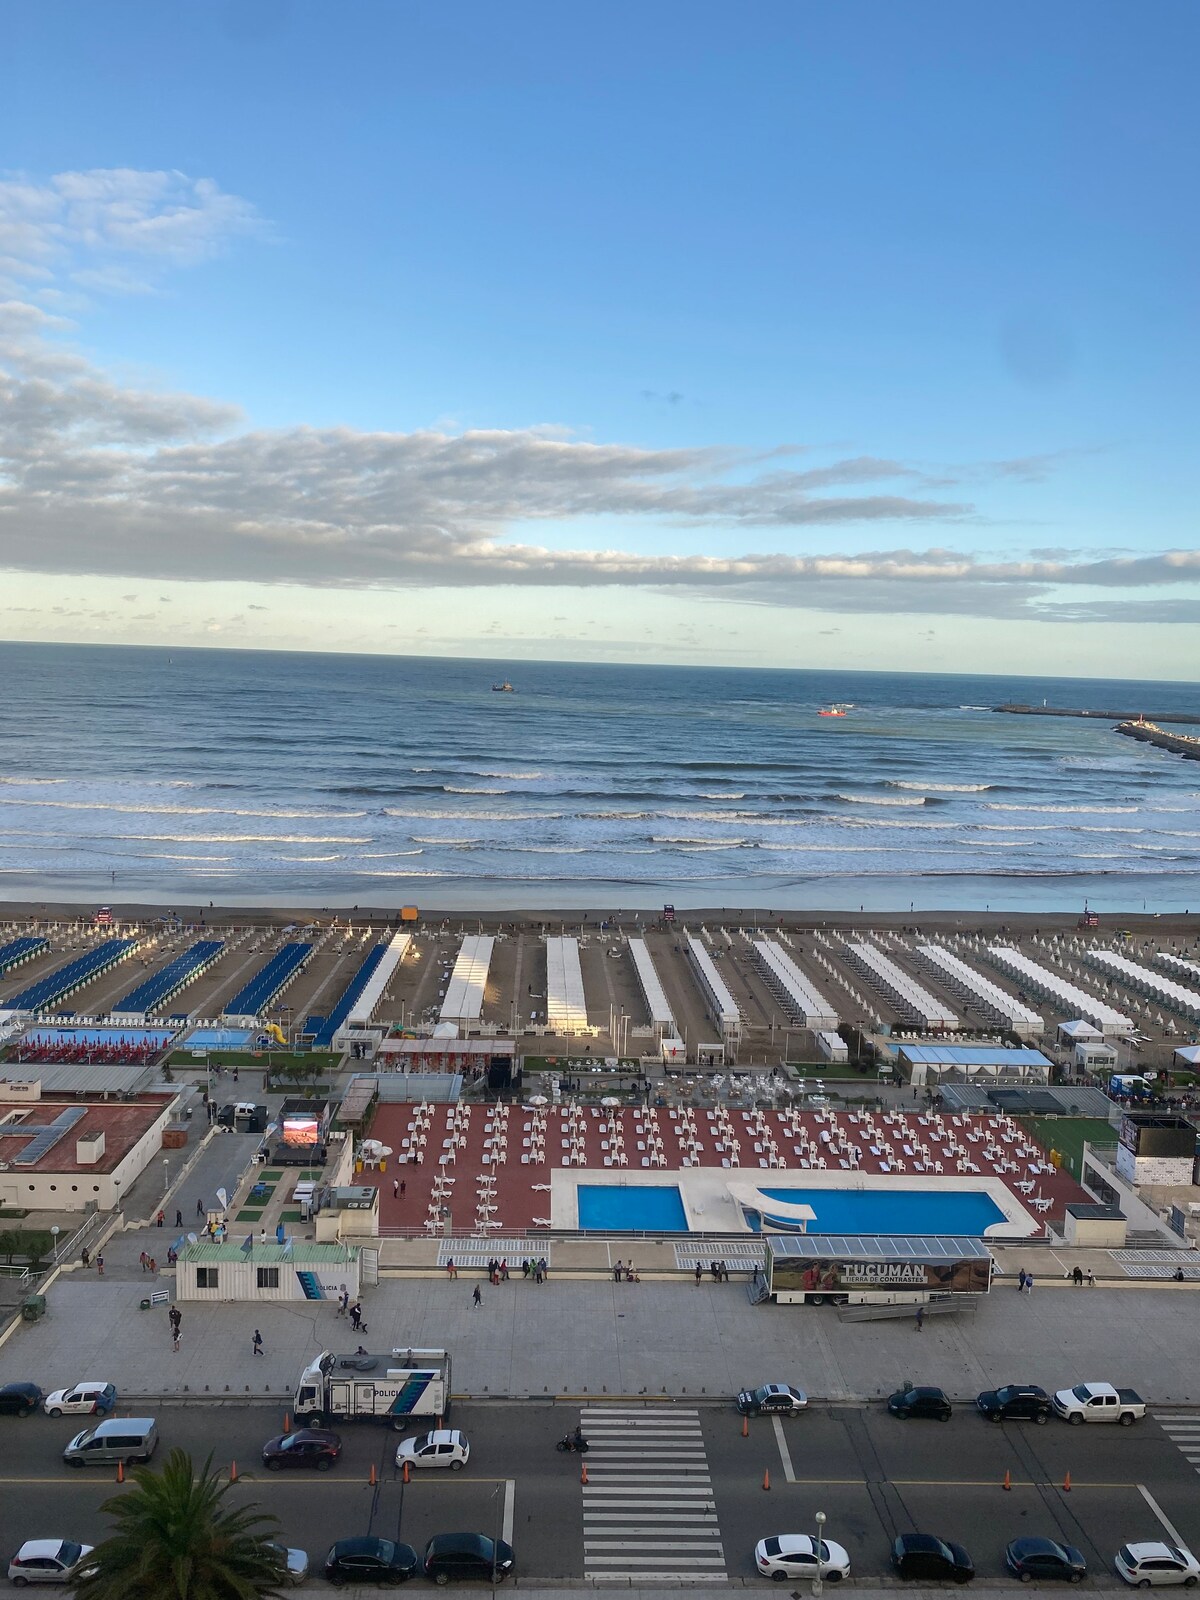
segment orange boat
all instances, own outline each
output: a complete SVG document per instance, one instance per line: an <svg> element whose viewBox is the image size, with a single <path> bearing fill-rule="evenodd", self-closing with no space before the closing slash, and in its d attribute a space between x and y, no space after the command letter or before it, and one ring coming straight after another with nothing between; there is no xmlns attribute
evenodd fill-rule
<svg viewBox="0 0 1200 1600"><path fill-rule="evenodd" d="M818 715L822 717L844 717L848 714L845 709L839 706L834 706L827 708L822 708L818 711Z"/></svg>

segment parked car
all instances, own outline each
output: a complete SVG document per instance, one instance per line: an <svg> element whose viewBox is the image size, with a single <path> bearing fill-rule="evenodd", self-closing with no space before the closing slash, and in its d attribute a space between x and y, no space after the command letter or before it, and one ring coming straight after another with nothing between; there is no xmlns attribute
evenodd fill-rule
<svg viewBox="0 0 1200 1600"><path fill-rule="evenodd" d="M795 1415L806 1409L808 1402L805 1392L787 1384L770 1383L752 1390L744 1388L736 1398L737 1409L744 1414L762 1414Z"/></svg>
<svg viewBox="0 0 1200 1600"><path fill-rule="evenodd" d="M760 1540L755 1548L755 1564L759 1573L778 1582L794 1579L814 1578L818 1564L816 1540L809 1534L782 1534ZM831 1541L822 1540L820 1548L820 1573L825 1582L838 1582L850 1575L850 1558L844 1547Z"/></svg>
<svg viewBox="0 0 1200 1600"><path fill-rule="evenodd" d="M0 1390L0 1414L14 1414L21 1417L27 1416L42 1405L44 1398L43 1393L38 1386L32 1383L15 1382L4 1385Z"/></svg>
<svg viewBox="0 0 1200 1600"><path fill-rule="evenodd" d="M279 1570L279 1583L294 1586L303 1583L309 1571L309 1558L307 1552L301 1549L287 1547L270 1540L265 1540L265 1548L275 1561Z"/></svg>
<svg viewBox="0 0 1200 1600"><path fill-rule="evenodd" d="M117 1391L114 1384L96 1381L88 1381L54 1391L46 1395L43 1403L46 1413L54 1418L65 1414L92 1414L107 1415L113 1411L117 1402Z"/></svg>
<svg viewBox="0 0 1200 1600"><path fill-rule="evenodd" d="M1135 1390L1127 1388L1117 1388L1106 1382L1089 1382L1055 1392L1052 1403L1057 1414L1071 1424L1116 1422L1128 1426L1145 1417L1146 1404Z"/></svg>
<svg viewBox="0 0 1200 1600"><path fill-rule="evenodd" d="M887 1408L890 1413L902 1419L921 1418L948 1421L952 1414L952 1406L942 1389L934 1386L911 1386L893 1393L888 1399Z"/></svg>
<svg viewBox="0 0 1200 1600"><path fill-rule="evenodd" d="M1036 1385L1010 1385L980 1393L976 1400L977 1409L991 1421L997 1423L1007 1420L1030 1420L1043 1425L1052 1413L1052 1402L1044 1389Z"/></svg>
<svg viewBox="0 0 1200 1600"><path fill-rule="evenodd" d="M430 1539L424 1553L425 1576L441 1586L455 1579L481 1579L489 1582L502 1580L515 1568L515 1555L511 1545L503 1540L495 1540L485 1535L467 1532L437 1535Z"/></svg>
<svg viewBox="0 0 1200 1600"><path fill-rule="evenodd" d="M73 1541L54 1539L36 1539L25 1541L11 1560L8 1567L8 1579L15 1587L38 1583L66 1584L74 1581L95 1547Z"/></svg>
<svg viewBox="0 0 1200 1600"><path fill-rule="evenodd" d="M974 1565L968 1552L959 1544L926 1534L908 1533L899 1535L894 1541L891 1554L892 1566L901 1578L929 1581L952 1580L964 1584L974 1577Z"/></svg>
<svg viewBox="0 0 1200 1600"><path fill-rule="evenodd" d="M467 1464L470 1454L469 1442L459 1430L438 1429L401 1442L396 1451L396 1466L402 1468L407 1463L411 1468L422 1467L445 1468L458 1472Z"/></svg>
<svg viewBox="0 0 1200 1600"><path fill-rule="evenodd" d="M1200 1561L1186 1548L1158 1541L1125 1544L1118 1552L1114 1564L1117 1572L1128 1584L1142 1588L1163 1585L1181 1585L1192 1588L1200 1581Z"/></svg>
<svg viewBox="0 0 1200 1600"><path fill-rule="evenodd" d="M339 1540L330 1549L324 1565L324 1576L333 1585L355 1583L398 1585L419 1573L420 1561L416 1551L409 1545L369 1536Z"/></svg>
<svg viewBox="0 0 1200 1600"><path fill-rule="evenodd" d="M312 1428L303 1428L267 1440L262 1449L263 1466L274 1471L290 1468L311 1468L317 1471L327 1471L339 1460L342 1449L342 1437L331 1431Z"/></svg>
<svg viewBox="0 0 1200 1600"><path fill-rule="evenodd" d="M1086 1559L1076 1547L1061 1544L1054 1540L1033 1536L1026 1536L1010 1542L1006 1549L1006 1564L1011 1572L1024 1582L1048 1579L1057 1579L1076 1583L1082 1581L1087 1572Z"/></svg>

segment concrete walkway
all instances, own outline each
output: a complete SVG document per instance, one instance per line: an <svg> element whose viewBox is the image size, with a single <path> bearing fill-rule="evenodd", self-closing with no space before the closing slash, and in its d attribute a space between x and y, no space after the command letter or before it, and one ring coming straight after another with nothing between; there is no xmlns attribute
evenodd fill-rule
<svg viewBox="0 0 1200 1600"><path fill-rule="evenodd" d="M374 1351L406 1346L445 1347L454 1355L454 1392L482 1398L596 1394L726 1399L742 1386L767 1381L794 1381L819 1400L852 1401L883 1397L905 1380L939 1384L958 1399L999 1383L1032 1380L1049 1389L1100 1378L1135 1387L1152 1403L1200 1404L1200 1370L1195 1363L1195 1291L1060 1288L1027 1296L999 1287L972 1312L928 1317L922 1332L913 1321L842 1322L833 1308L752 1306L742 1284L555 1279L541 1287L518 1277L496 1288L484 1283L482 1307L472 1305L476 1277L387 1280L367 1292L365 1346ZM323 1349L353 1350L359 1341L332 1303L300 1302L261 1306L183 1302L183 1349L172 1351L165 1307L141 1312L138 1301L152 1286L146 1277L99 1280L94 1272L62 1275L50 1285L47 1317L37 1324L16 1324L0 1351L0 1383L28 1379L48 1388L88 1376L113 1381L124 1397L289 1397L303 1366ZM256 1326L264 1336L265 1356L254 1358L250 1343ZM161 1276L155 1287L172 1288L171 1278Z"/></svg>

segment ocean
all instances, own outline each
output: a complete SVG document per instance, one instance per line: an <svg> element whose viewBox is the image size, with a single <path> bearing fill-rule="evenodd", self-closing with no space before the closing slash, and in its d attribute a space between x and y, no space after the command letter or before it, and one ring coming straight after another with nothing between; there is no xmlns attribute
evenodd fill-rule
<svg viewBox="0 0 1200 1600"><path fill-rule="evenodd" d="M437 910L652 908L1074 910L1179 911L1200 906L1200 766L1120 737L1104 722L995 715L989 708L1006 700L1156 713L1197 709L1189 685L939 675L706 669L0 643L0 897L10 899L381 908L413 903ZM819 707L848 702L845 718L819 718ZM507 677L516 693L492 692Z"/></svg>

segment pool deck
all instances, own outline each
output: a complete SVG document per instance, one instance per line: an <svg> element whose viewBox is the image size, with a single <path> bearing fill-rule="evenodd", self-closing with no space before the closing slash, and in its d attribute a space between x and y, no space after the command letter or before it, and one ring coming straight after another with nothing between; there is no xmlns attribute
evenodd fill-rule
<svg viewBox="0 0 1200 1600"><path fill-rule="evenodd" d="M470 1231L472 1217L479 1230L500 1235L516 1229L578 1230L577 1185L678 1186L689 1228L696 1232L750 1233L739 1196L748 1190L790 1187L889 1192L908 1190L987 1193L1003 1217L988 1228L986 1237L1030 1237L1063 1217L1067 1203L1090 1198L1023 1128L1006 1116L780 1110L717 1111L637 1106L562 1106L379 1105L371 1135L390 1151L385 1172L368 1168L357 1181L379 1186L381 1230L440 1233L447 1208L454 1232Z"/></svg>

